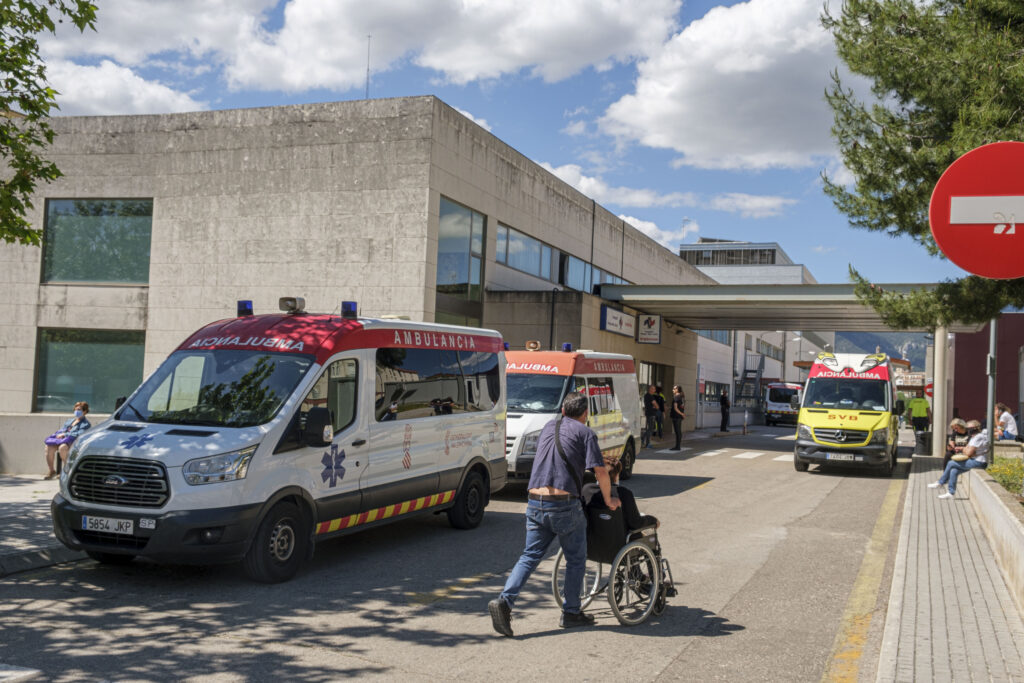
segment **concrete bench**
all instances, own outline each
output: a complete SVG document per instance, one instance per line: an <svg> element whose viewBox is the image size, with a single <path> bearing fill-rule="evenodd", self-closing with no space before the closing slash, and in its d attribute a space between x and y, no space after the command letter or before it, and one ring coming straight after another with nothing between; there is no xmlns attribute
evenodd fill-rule
<svg viewBox="0 0 1024 683"><path fill-rule="evenodd" d="M1012 441L996 441L993 445L993 456L1005 458L1020 458L1024 457L1024 443Z"/></svg>

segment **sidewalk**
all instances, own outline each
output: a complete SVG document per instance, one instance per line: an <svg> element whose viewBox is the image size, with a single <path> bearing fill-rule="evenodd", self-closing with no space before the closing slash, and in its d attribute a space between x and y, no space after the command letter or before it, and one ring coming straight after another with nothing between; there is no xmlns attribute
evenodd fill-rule
<svg viewBox="0 0 1024 683"><path fill-rule="evenodd" d="M58 480L43 480L41 475L0 475L0 577L31 569L84 558L85 554L67 549L53 535L50 513L50 502L58 490Z"/></svg>

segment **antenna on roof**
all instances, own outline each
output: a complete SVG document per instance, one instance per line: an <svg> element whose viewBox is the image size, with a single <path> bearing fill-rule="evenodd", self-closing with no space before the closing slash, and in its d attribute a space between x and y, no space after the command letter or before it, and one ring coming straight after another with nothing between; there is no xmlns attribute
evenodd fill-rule
<svg viewBox="0 0 1024 683"><path fill-rule="evenodd" d="M369 99L370 68L370 46L372 34L368 34L367 39L367 59L366 82L365 99Z"/></svg>

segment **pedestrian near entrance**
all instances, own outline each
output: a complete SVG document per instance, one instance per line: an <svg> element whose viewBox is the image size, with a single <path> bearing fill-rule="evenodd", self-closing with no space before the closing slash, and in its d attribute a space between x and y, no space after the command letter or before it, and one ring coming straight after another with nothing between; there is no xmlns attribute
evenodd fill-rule
<svg viewBox="0 0 1024 683"><path fill-rule="evenodd" d="M943 469L949 461L954 455L961 454L969 442L970 438L967 432L966 423L962 418L954 418L950 424L951 433L947 439L947 442L943 464Z"/></svg>
<svg viewBox="0 0 1024 683"><path fill-rule="evenodd" d="M656 389L656 396L658 404L658 413L656 417L657 425L657 435L659 439L663 437L663 429L666 405L666 398L663 393L662 387L659 385Z"/></svg>
<svg viewBox="0 0 1024 683"><path fill-rule="evenodd" d="M685 395L679 385L674 385L672 390L671 417L675 441L675 445L671 450L677 451L681 449L682 423L685 416Z"/></svg>
<svg viewBox="0 0 1024 683"><path fill-rule="evenodd" d="M594 618L581 611L581 595L586 559L586 520L581 502L583 472L592 469L603 496L613 510L619 508L619 500L612 496L611 482L594 432L586 426L588 403L585 396L574 392L567 395L562 404L562 417L550 421L541 431L528 489L525 549L511 572L499 597L489 602L488 607L494 629L500 634L512 637L511 611L521 590L555 538L559 541L566 563L561 628L569 628L594 624Z"/></svg>
<svg viewBox="0 0 1024 683"><path fill-rule="evenodd" d="M938 481L928 485L929 488L937 488L948 484L948 491L939 495L939 499L951 499L955 496L957 479L960 474L971 469L986 467L989 442L986 432L982 430L980 422L976 420L970 420L966 425L970 439L962 453L968 457L962 462L952 459L947 462L943 473Z"/></svg>
<svg viewBox="0 0 1024 683"><path fill-rule="evenodd" d="M916 394L915 398L911 399L907 407L911 420L914 431L928 431L931 421L930 405L923 395L923 392L919 390Z"/></svg>
<svg viewBox="0 0 1024 683"><path fill-rule="evenodd" d="M645 428L642 440L642 447L649 447L652 438L657 431L657 420L658 410L657 387L651 384L643 398L645 421Z"/></svg>
<svg viewBox="0 0 1024 683"><path fill-rule="evenodd" d="M721 419L720 432L729 432L728 428L730 420L730 412L731 404L728 395L728 389L723 389L719 398L721 413Z"/></svg>

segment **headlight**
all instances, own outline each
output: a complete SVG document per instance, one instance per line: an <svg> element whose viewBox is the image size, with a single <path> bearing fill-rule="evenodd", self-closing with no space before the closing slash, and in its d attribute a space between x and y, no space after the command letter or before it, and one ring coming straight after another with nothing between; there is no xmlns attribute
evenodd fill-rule
<svg viewBox="0 0 1024 683"><path fill-rule="evenodd" d="M201 458L189 461L185 464L182 471L187 483L193 485L231 481L245 478L249 461L258 446L253 446L243 450L224 454Z"/></svg>
<svg viewBox="0 0 1024 683"><path fill-rule="evenodd" d="M797 433L797 438L806 439L813 439L812 431L809 426L801 423L802 424L798 424Z"/></svg>
<svg viewBox="0 0 1024 683"><path fill-rule="evenodd" d="M877 430L873 433L871 438L870 443L877 444L885 444L888 442L889 432L888 428L884 428Z"/></svg>
<svg viewBox="0 0 1024 683"><path fill-rule="evenodd" d="M80 440L76 439L72 445L66 458L63 464L62 472L65 474L69 473L71 468L80 455L81 451L80 444Z"/></svg>
<svg viewBox="0 0 1024 683"><path fill-rule="evenodd" d="M541 430L526 434L523 438L523 447L521 451L523 455L534 455L536 454L538 442Z"/></svg>

